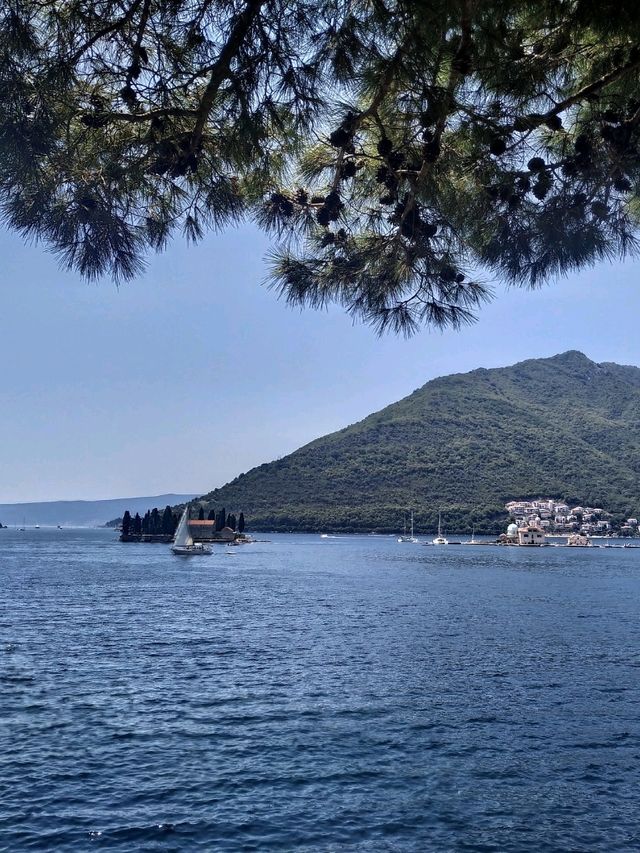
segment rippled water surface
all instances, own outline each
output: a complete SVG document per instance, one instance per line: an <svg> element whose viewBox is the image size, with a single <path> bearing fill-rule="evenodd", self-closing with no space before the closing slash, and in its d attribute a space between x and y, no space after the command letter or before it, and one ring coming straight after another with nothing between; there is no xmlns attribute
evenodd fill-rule
<svg viewBox="0 0 640 853"><path fill-rule="evenodd" d="M210 558L176 558L162 545L121 545L110 531L0 530L0 850L101 851L281 850L604 851L640 849L640 622L640 550L427 548L375 537L270 536L271 542L215 551Z"/></svg>

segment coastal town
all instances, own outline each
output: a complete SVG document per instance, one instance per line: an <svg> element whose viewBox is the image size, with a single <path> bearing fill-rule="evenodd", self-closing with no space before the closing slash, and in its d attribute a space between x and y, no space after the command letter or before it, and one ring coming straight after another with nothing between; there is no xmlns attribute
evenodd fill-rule
<svg viewBox="0 0 640 853"><path fill-rule="evenodd" d="M638 517L625 518L621 523L614 523L613 514L600 507L583 506L579 505L571 506L562 500L554 498L539 498L535 500L516 500L508 502L505 507L510 517L518 527L527 526L538 529L545 535L553 534L562 535L579 534L583 536L636 536L640 534Z"/></svg>

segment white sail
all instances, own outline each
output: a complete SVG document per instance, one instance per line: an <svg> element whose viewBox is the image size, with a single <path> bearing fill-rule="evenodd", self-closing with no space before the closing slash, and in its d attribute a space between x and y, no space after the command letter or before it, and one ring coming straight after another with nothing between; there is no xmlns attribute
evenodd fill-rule
<svg viewBox="0 0 640 853"><path fill-rule="evenodd" d="M193 544L193 540L188 527L188 505L184 510L175 534L174 541L174 547L186 547Z"/></svg>

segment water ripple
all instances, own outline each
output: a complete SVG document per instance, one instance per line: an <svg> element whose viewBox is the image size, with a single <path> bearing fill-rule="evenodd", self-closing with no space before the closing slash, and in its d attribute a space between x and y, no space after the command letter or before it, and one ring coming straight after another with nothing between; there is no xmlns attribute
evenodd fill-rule
<svg viewBox="0 0 640 853"><path fill-rule="evenodd" d="M636 781L640 748L638 656L640 572L635 552L607 550L586 554L550 548L543 551L401 548L392 538L272 536L273 542L190 562L176 559L162 546L121 546L110 531L41 531L0 533L0 851L62 851L381 851L624 851L640 849L640 804Z"/></svg>

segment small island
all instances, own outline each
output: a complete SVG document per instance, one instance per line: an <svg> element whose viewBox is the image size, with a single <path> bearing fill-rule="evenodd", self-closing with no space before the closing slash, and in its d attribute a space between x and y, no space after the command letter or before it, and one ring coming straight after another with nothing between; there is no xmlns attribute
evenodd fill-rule
<svg viewBox="0 0 640 853"><path fill-rule="evenodd" d="M142 516L137 512L133 517L127 509L121 519L115 519L107 524L120 530L120 542L168 543L172 542L179 522L181 508L172 509L168 504L162 513L156 508L149 510ZM194 542L211 543L218 542L224 544L235 541L243 541L248 539L245 533L245 517L241 511L237 518L234 513L227 513L225 507L218 510L210 509L206 519L204 505L200 504L196 518L187 521Z"/></svg>

